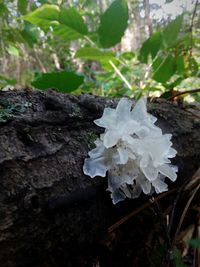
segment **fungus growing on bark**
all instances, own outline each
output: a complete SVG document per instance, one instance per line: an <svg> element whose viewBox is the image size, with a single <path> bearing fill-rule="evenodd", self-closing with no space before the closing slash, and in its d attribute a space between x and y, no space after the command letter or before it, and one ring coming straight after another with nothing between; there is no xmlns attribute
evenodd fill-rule
<svg viewBox="0 0 200 267"><path fill-rule="evenodd" d="M155 192L160 193L168 190L168 185L164 182L167 176L171 181L175 181L177 177L177 167L172 165L170 159L176 156L177 151L172 147L171 134L163 134L161 129L155 125L157 118L147 112L146 103L146 99L141 98L132 109L132 102L126 98L122 98L115 109L109 108L105 108L102 118L93 121L99 126L105 128L105 131L95 142L96 147L88 153L90 158L85 159L83 170L85 174L91 177L100 176L105 177L108 172L108 189L111 193L111 197L114 204L127 198L137 198L141 193L148 194Z"/></svg>

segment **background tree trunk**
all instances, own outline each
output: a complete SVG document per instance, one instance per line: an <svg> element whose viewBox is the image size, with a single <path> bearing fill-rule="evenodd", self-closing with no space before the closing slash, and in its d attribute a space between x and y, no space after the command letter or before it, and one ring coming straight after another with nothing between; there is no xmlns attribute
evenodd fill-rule
<svg viewBox="0 0 200 267"><path fill-rule="evenodd" d="M86 95L77 96L57 93L53 91L44 92L32 91L12 91L8 92L0 92L0 186L0 267L59 266L94 266L94 260L101 257L102 240L106 237L108 227L125 214L148 199L146 195L136 200L127 200L114 206L111 201L109 193L105 191L107 184L106 178L99 178L91 179L83 174L82 170L84 159L93 146L93 142L103 130L93 124L93 120L100 117L105 106L116 106L117 100ZM148 105L149 111L158 118L158 124L164 132L173 134L173 143L179 154L173 162L179 167L179 177L176 183L170 185L171 188L179 186L197 170L200 162L200 112L196 107L188 106L179 106L174 103L158 99ZM133 229L133 239L137 241L134 237L142 226L139 222ZM139 253L140 246L136 243L134 247L135 253ZM105 266L110 263L108 259L106 263L99 266ZM143 266L138 263L133 266ZM115 266L122 266L119 262ZM170 203L174 200L169 198Z"/></svg>
<svg viewBox="0 0 200 267"><path fill-rule="evenodd" d="M145 27L147 35L148 36L150 36L152 33L153 32L152 23L150 16L150 5L149 0L143 0L143 4L145 13L145 20L146 24Z"/></svg>

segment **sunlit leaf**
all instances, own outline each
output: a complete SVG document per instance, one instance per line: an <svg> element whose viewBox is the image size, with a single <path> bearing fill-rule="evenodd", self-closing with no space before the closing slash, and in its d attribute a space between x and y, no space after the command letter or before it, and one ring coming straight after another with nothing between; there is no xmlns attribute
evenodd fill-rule
<svg viewBox="0 0 200 267"><path fill-rule="evenodd" d="M61 0L38 0L38 2L40 2L42 4L58 4L58 5L63 1Z"/></svg>
<svg viewBox="0 0 200 267"><path fill-rule="evenodd" d="M88 47L83 47L85 48L80 48L76 53L75 57L79 58L83 58L85 59L101 61L104 60L109 60L113 58L114 57L114 53L110 51L102 51L96 48Z"/></svg>
<svg viewBox="0 0 200 267"><path fill-rule="evenodd" d="M102 68L106 70L106 71L110 71L113 72L113 67L110 63L110 61L116 65L114 66L118 66L119 64L119 62L117 58L115 57L114 57L110 60L102 60L100 61Z"/></svg>
<svg viewBox="0 0 200 267"><path fill-rule="evenodd" d="M11 55L18 57L19 56L19 52L18 48L13 45L9 45L7 49L7 52Z"/></svg>
<svg viewBox="0 0 200 267"><path fill-rule="evenodd" d="M105 48L108 48L115 45L120 42L123 35L128 25L128 9L127 4L125 0L115 0L110 6L103 14L100 21L100 26L98 30L101 45Z"/></svg>
<svg viewBox="0 0 200 267"><path fill-rule="evenodd" d="M77 58L81 58L87 60L92 60L97 61L101 64L102 68L108 71L113 70L113 68L109 62L110 60L116 65L119 63L113 52L109 51L101 51L100 49L89 47L83 47L85 48L81 48L76 52L75 57Z"/></svg>
<svg viewBox="0 0 200 267"><path fill-rule="evenodd" d="M74 40L79 38L83 38L87 33L88 32L86 24L85 24L83 19L80 14L76 11L76 9L72 7L67 9L63 8L60 9L58 6L45 4L45 5L24 16L23 15L23 19L28 21L35 25L39 26L43 29L47 29L51 26L54 34L66 40Z"/></svg>
<svg viewBox="0 0 200 267"><path fill-rule="evenodd" d="M31 83L35 88L42 89L46 89L53 88L58 90L62 92L71 92L75 90L83 83L84 77L73 72L61 71L63 72L59 72L45 73L41 74L41 76Z"/></svg>
<svg viewBox="0 0 200 267"><path fill-rule="evenodd" d="M120 59L128 60L132 60L135 56L135 53L133 52L124 52L120 55Z"/></svg>
<svg viewBox="0 0 200 267"><path fill-rule="evenodd" d="M58 22L59 18L59 7L55 5L51 5L45 4L44 5L38 8L33 11L22 17L24 20L28 21L37 26L45 29L52 25L53 22Z"/></svg>
<svg viewBox="0 0 200 267"><path fill-rule="evenodd" d="M59 24L55 25L54 26L54 33L62 38L66 40L74 40L80 38L82 38L87 34L88 30L86 24L85 24L83 19L79 13L77 12L75 8L72 7L67 9L63 8L61 9L59 15Z"/></svg>

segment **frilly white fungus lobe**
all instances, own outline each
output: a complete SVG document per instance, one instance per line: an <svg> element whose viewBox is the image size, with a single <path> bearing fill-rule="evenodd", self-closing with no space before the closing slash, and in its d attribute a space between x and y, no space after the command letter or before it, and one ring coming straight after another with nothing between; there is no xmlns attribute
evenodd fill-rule
<svg viewBox="0 0 200 267"><path fill-rule="evenodd" d="M90 158L85 159L83 170L85 174L91 177L100 176L105 177L108 171L108 189L111 193L111 197L114 204L127 198L137 198L141 193L150 194L154 192L159 193L169 190L164 177L168 177L171 181L175 181L177 177L177 168L171 165L170 159L176 156L177 151L172 148L171 134L162 134L162 130L155 124L157 118L147 112L146 103L146 99L141 98L132 109L132 102L126 98L122 98L115 109L109 108L105 108L102 118L93 121L99 126L105 128L105 131L95 142L96 147L88 153Z"/></svg>

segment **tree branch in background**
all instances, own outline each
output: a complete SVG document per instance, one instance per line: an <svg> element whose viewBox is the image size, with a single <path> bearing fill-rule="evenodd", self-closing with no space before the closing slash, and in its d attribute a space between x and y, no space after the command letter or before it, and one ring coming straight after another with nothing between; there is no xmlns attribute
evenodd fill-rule
<svg viewBox="0 0 200 267"><path fill-rule="evenodd" d="M53 53L52 56L52 58L54 62L56 69L59 70L61 69L59 59L56 53Z"/></svg>
<svg viewBox="0 0 200 267"><path fill-rule="evenodd" d="M194 10L192 16L191 24L190 29L191 36L190 43L190 57L192 57L193 43L193 33L194 23L194 19L196 15L198 3L198 0L196 0Z"/></svg>
<svg viewBox="0 0 200 267"><path fill-rule="evenodd" d="M33 50L34 54L37 61L42 71L42 72L46 73L47 71L40 59L38 55L36 50L34 48Z"/></svg>
<svg viewBox="0 0 200 267"><path fill-rule="evenodd" d="M146 23L145 28L147 29L146 32L147 30L147 34L149 37L152 33L153 32L152 23L150 16L150 7L149 0L143 0L143 2L145 13L145 17Z"/></svg>

